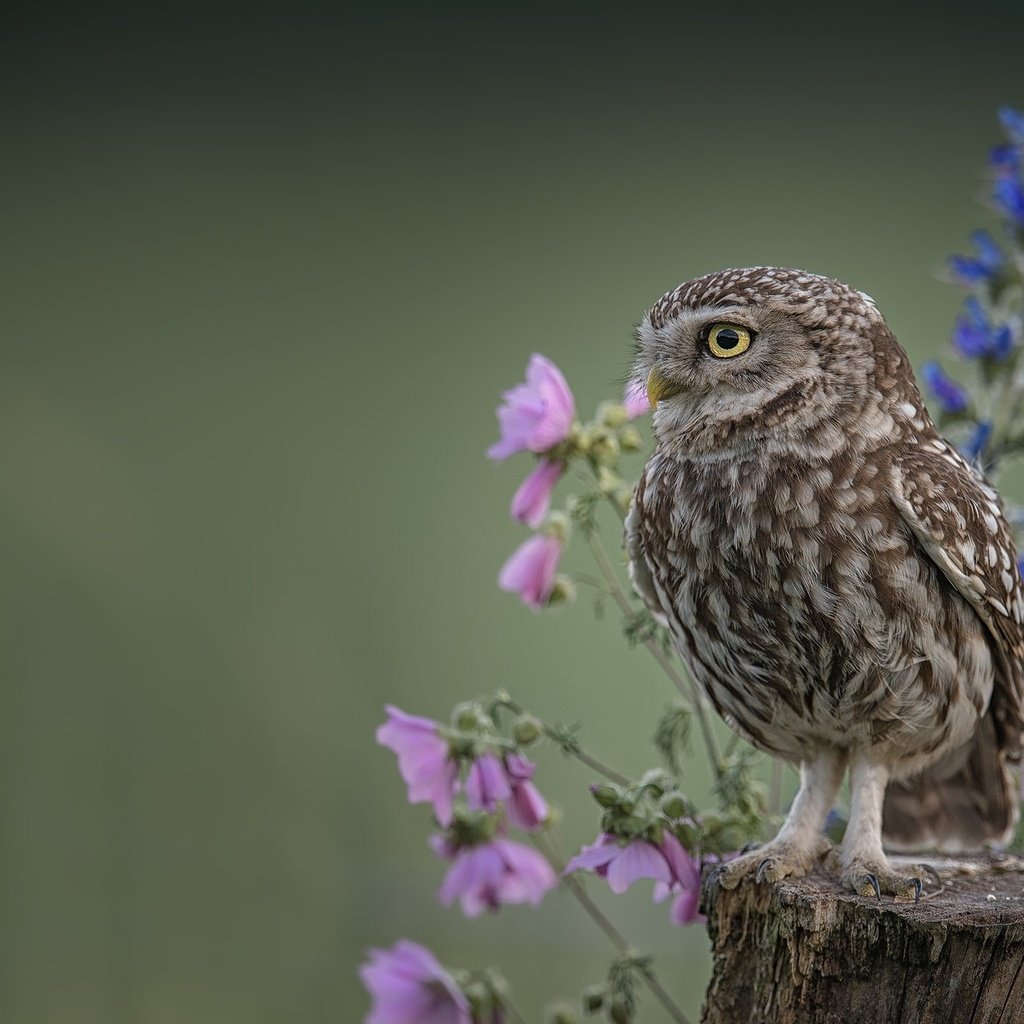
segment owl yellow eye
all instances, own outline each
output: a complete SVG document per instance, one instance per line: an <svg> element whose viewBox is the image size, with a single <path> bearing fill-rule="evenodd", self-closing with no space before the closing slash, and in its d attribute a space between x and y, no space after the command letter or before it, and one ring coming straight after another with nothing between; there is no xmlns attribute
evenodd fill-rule
<svg viewBox="0 0 1024 1024"><path fill-rule="evenodd" d="M752 341L752 335L750 331L741 326L729 324L716 324L711 327L707 337L708 348L712 355L718 358L729 358L743 353L749 348Z"/></svg>

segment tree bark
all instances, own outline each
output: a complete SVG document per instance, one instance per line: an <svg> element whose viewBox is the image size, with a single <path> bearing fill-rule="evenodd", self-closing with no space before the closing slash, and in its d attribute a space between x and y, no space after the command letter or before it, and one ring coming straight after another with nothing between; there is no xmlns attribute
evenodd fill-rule
<svg viewBox="0 0 1024 1024"><path fill-rule="evenodd" d="M713 946L714 968L702 1014L702 1024L1013 1024L1024 1023L1024 863L1016 858L926 858L939 874L929 880L918 904L863 898L840 889L835 877L818 871L802 880L758 885L749 880L731 892L719 887L715 870L704 876L704 905Z"/></svg>

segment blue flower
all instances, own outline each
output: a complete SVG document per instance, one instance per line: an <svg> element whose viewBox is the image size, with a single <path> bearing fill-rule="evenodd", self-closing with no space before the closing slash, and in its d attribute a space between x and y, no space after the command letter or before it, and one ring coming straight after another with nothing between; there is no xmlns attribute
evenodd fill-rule
<svg viewBox="0 0 1024 1024"><path fill-rule="evenodd" d="M992 199L997 209L1020 225L1024 227L1024 184L1015 176L1007 174L998 176L993 185L992 194Z"/></svg>
<svg viewBox="0 0 1024 1024"><path fill-rule="evenodd" d="M967 358L983 358L1003 361L1007 359L1013 350L1013 332L1008 324L996 325L990 323L981 304L976 296L971 296L965 301L964 308L965 314L957 318L953 339L954 346L961 355Z"/></svg>
<svg viewBox="0 0 1024 1024"><path fill-rule="evenodd" d="M1010 144L1004 144L993 147L990 151L989 162L997 177L1014 176L1020 169L1020 156L1018 147Z"/></svg>
<svg viewBox="0 0 1024 1024"><path fill-rule="evenodd" d="M959 283L969 286L994 279L1002 268L1004 261L1003 251L993 237L986 231L980 230L972 233L970 239L977 255L970 257L955 255L949 258L950 270Z"/></svg>
<svg viewBox="0 0 1024 1024"><path fill-rule="evenodd" d="M921 375L926 385L937 400L943 412L953 414L965 411L969 403L967 392L960 384L947 375L937 361L929 361L921 366Z"/></svg>
<svg viewBox="0 0 1024 1024"><path fill-rule="evenodd" d="M1016 145L1024 145L1024 114L1004 105L998 112L999 119L1008 138Z"/></svg>
<svg viewBox="0 0 1024 1024"><path fill-rule="evenodd" d="M992 422L987 420L980 420L976 425L973 432L962 448L964 456L971 462L978 461L987 445L992 433Z"/></svg>

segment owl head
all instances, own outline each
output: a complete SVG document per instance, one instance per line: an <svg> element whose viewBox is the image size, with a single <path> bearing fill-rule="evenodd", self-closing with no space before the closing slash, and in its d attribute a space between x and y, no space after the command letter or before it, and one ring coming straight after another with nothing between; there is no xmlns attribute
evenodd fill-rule
<svg viewBox="0 0 1024 1024"><path fill-rule="evenodd" d="M798 270L763 267L725 270L686 282L664 296L645 314L637 330L637 377L646 381L654 412L654 428L659 441L710 452L766 443L784 436L788 444L809 432L840 434L846 424L862 423L866 407L877 408L883 418L894 414L921 415L922 406L906 357L871 298L841 282Z"/></svg>

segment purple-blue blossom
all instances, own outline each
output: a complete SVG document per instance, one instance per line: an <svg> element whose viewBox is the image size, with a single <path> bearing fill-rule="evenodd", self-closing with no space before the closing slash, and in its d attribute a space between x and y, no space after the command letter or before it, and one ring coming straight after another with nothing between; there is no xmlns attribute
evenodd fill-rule
<svg viewBox="0 0 1024 1024"><path fill-rule="evenodd" d="M992 423L988 420L980 420L976 425L971 435L961 449L965 457L972 462L979 460L987 445L992 433Z"/></svg>
<svg viewBox="0 0 1024 1024"><path fill-rule="evenodd" d="M972 233L970 239L976 254L969 256L954 255L949 258L949 268L957 282L969 286L990 281L996 277L1004 266L1004 255L1000 246L988 231L979 230Z"/></svg>
<svg viewBox="0 0 1024 1024"><path fill-rule="evenodd" d="M945 373L937 361L931 360L921 366L921 377L929 390L937 400L942 411L946 413L953 414L964 412L970 403L966 390L956 381Z"/></svg>
<svg viewBox="0 0 1024 1024"><path fill-rule="evenodd" d="M991 322L977 297L972 295L965 300L963 314L957 319L953 337L953 345L964 358L982 358L1002 361L1008 358L1013 349L1013 332L1008 323L997 325Z"/></svg>

